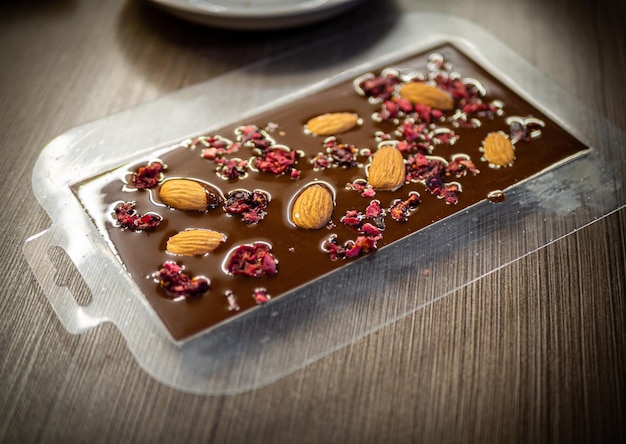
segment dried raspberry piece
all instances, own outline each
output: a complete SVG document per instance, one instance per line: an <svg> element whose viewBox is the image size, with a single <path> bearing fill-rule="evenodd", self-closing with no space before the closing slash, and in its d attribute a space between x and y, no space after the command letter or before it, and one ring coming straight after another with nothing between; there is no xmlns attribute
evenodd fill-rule
<svg viewBox="0 0 626 444"><path fill-rule="evenodd" d="M482 125L480 120L476 118L472 118L468 119L467 115L461 112L457 112L457 113L450 117L449 119L452 124L455 128L470 129L474 129L478 128Z"/></svg>
<svg viewBox="0 0 626 444"><path fill-rule="evenodd" d="M424 123L429 124L435 121L442 119L443 115L444 115L442 111L432 108L429 106L419 103L415 104L415 114L420 122Z"/></svg>
<svg viewBox="0 0 626 444"><path fill-rule="evenodd" d="M245 125L237 128L235 131L238 140L241 144L262 150L266 149L275 144L273 139L264 131L255 125Z"/></svg>
<svg viewBox="0 0 626 444"><path fill-rule="evenodd" d="M368 206L365 211L365 217L373 222L375 226L381 230L385 228L385 221L386 211L380 206L380 201L376 200L372 200Z"/></svg>
<svg viewBox="0 0 626 444"><path fill-rule="evenodd" d="M322 246L323 250L327 252L331 260L335 260L342 259L346 257L346 253L348 249L346 245L340 245L337 239L336 235L332 235L324 242Z"/></svg>
<svg viewBox="0 0 626 444"><path fill-rule="evenodd" d="M435 158L429 158L421 153L416 153L418 154L408 156L406 161L407 169L407 178L409 181L416 182L427 181L430 177L443 175L445 170L445 163Z"/></svg>
<svg viewBox="0 0 626 444"><path fill-rule="evenodd" d="M436 175L429 178L426 183L427 190L438 197L443 199L448 204L453 204L453 205L458 203L458 193L461 192L461 188L459 184L455 182L449 183L445 183L443 179L440 175Z"/></svg>
<svg viewBox="0 0 626 444"><path fill-rule="evenodd" d="M280 147L272 147L264 150L262 154L254 159L254 165L257 170L263 172L274 174L274 175L291 174L300 156L297 151L293 151Z"/></svg>
<svg viewBox="0 0 626 444"><path fill-rule="evenodd" d="M464 104L462 104L461 109L464 114L468 117L474 117L492 119L497 115L501 114L502 110L498 103L486 103L479 99L475 99L477 100L470 101Z"/></svg>
<svg viewBox="0 0 626 444"><path fill-rule="evenodd" d="M120 227L125 229L129 229L135 231L149 230L158 227L162 220L162 217L154 213L147 213L142 215L137 212L135 208L136 202L124 202L117 205L114 209L114 216Z"/></svg>
<svg viewBox="0 0 626 444"><path fill-rule="evenodd" d="M226 290L225 294L227 301L228 310L231 311L239 311L240 307L236 300L234 293L230 290Z"/></svg>
<svg viewBox="0 0 626 444"><path fill-rule="evenodd" d="M446 204L456 205L458 202L458 193L461 192L461 188L459 184L455 183L449 183L445 185L443 191L438 197L443 198Z"/></svg>
<svg viewBox="0 0 626 444"><path fill-rule="evenodd" d="M228 139L218 135L214 135L210 136L205 136L192 139L188 146L191 148L196 148L199 144L206 148L202 148L201 156L206 159L211 160L215 160L227 154L231 154L239 150L241 145Z"/></svg>
<svg viewBox="0 0 626 444"><path fill-rule="evenodd" d="M357 166L357 159L358 151L354 145L341 143L337 142L336 137L330 137L324 141L324 146L333 164L339 167L346 168Z"/></svg>
<svg viewBox="0 0 626 444"><path fill-rule="evenodd" d="M248 166L247 161L237 158L229 159L221 158L217 158L216 162L218 166L216 171L219 176L225 179L236 179L245 178L248 173Z"/></svg>
<svg viewBox="0 0 626 444"><path fill-rule="evenodd" d="M472 82L467 81L467 82L456 74L452 74L445 72L438 72L433 78L439 88L451 94L454 99L457 99L462 102L466 102L480 99L483 88L476 83L477 81L472 80Z"/></svg>
<svg viewBox="0 0 626 444"><path fill-rule="evenodd" d="M421 203L421 199L419 193L414 192L409 194L409 197L404 201L400 199L396 200L392 205L389 210L391 216L394 220L398 221L403 222L407 221L411 211L415 209Z"/></svg>
<svg viewBox="0 0 626 444"><path fill-rule="evenodd" d="M400 83L400 80L397 74L393 73L388 73L381 76L366 76L357 82L357 86L366 97L376 98L385 100L390 98L394 93L396 85Z"/></svg>
<svg viewBox="0 0 626 444"><path fill-rule="evenodd" d="M363 216L356 210L348 210L344 216L340 219L340 222L348 226L354 227L358 227L361 223Z"/></svg>
<svg viewBox="0 0 626 444"><path fill-rule="evenodd" d="M157 161L144 166L139 167L132 175L132 182L135 188L140 189L149 189L157 187L162 178L165 167L162 163Z"/></svg>
<svg viewBox="0 0 626 444"><path fill-rule="evenodd" d="M261 305L267 303L271 298L271 297L265 288L261 287L254 289L253 296L253 298L257 304Z"/></svg>
<svg viewBox="0 0 626 444"><path fill-rule="evenodd" d="M506 121L509 126L509 132L510 138L513 143L520 141L528 143L534 138L539 137L545 124L543 121L532 117L524 118L517 116L510 116Z"/></svg>
<svg viewBox="0 0 626 444"><path fill-rule="evenodd" d="M436 128L431 135L432 143L436 145L443 145L450 146L455 144L460 137L456 135L454 131L447 128Z"/></svg>
<svg viewBox="0 0 626 444"><path fill-rule="evenodd" d="M479 171L475 166L473 162L468 158L461 157L457 156L445 167L445 176L453 176L458 178L464 176L468 172L474 175L478 175Z"/></svg>
<svg viewBox="0 0 626 444"><path fill-rule="evenodd" d="M363 179L357 179L351 183L346 183L346 189L355 191L361 194L362 197L370 198L374 197L376 193L375 189Z"/></svg>
<svg viewBox="0 0 626 444"><path fill-rule="evenodd" d="M381 239L382 235L377 235L372 236L368 235L362 235L358 236L354 242L350 243L350 247L346 250L345 255L346 258L353 258L357 257L363 253L367 253L373 251L377 249L377 241Z"/></svg>
<svg viewBox="0 0 626 444"><path fill-rule="evenodd" d="M239 214L244 222L248 224L252 224L260 222L267 215L265 210L269 204L270 196L266 192L259 190L255 190L251 192L247 190L241 189L232 191L229 195L223 207L227 213L232 215Z"/></svg>
<svg viewBox="0 0 626 444"><path fill-rule="evenodd" d="M326 152L315 155L311 161L315 170L320 170L332 167L352 168L358 165L357 159L358 151L354 145L339 143L335 137L329 137L323 142L323 146Z"/></svg>
<svg viewBox="0 0 626 444"><path fill-rule="evenodd" d="M397 145L397 148L404 153L415 152L420 152L428 155L432 150L431 141L431 137L428 125L424 122L418 121L412 118L407 118L402 124L397 127L395 134L400 140Z"/></svg>
<svg viewBox="0 0 626 444"><path fill-rule="evenodd" d="M372 200L366 208L365 213L365 217L375 220L385 216L385 212L381 206L380 201L376 200Z"/></svg>
<svg viewBox="0 0 626 444"><path fill-rule="evenodd" d="M381 229L374 225L368 222L369 223L364 223L361 227L360 231L365 235L369 237L373 237L378 236L381 234Z"/></svg>
<svg viewBox="0 0 626 444"><path fill-rule="evenodd" d="M428 134L429 133L427 124L419 122L417 122L413 119L407 119L396 129L396 134L404 140L408 142L422 141L427 140Z"/></svg>
<svg viewBox="0 0 626 444"><path fill-rule="evenodd" d="M363 214L357 210L348 210L340 220L344 224L354 229L359 233L355 241L348 241L340 245L335 234L331 236L322 244L322 249L327 252L332 260L356 257L360 255L377 249L377 241L382 239L382 232L385 228L384 218L386 212L381 208L379 200L372 200ZM371 223L366 221L368 219L372 221Z"/></svg>
<svg viewBox="0 0 626 444"><path fill-rule="evenodd" d="M332 166L332 160L330 156L324 153L318 153L312 158L311 163L313 166L314 170L323 170Z"/></svg>
<svg viewBox="0 0 626 444"><path fill-rule="evenodd" d="M192 278L188 275L183 273L183 267L177 263L172 261L168 261L163 264L159 271L154 274L155 278L168 297L175 300L182 299L186 299L200 296L210 289L210 281L206 278L202 276L198 276Z"/></svg>
<svg viewBox="0 0 626 444"><path fill-rule="evenodd" d="M395 96L390 99L383 102L379 111L377 114L377 118L383 121L392 121L399 118L406 116L414 110L413 104L409 100L399 97Z"/></svg>
<svg viewBox="0 0 626 444"><path fill-rule="evenodd" d="M435 195L440 195L444 192L445 185L444 181L441 175L432 175L427 178L426 183L426 187L428 191Z"/></svg>
<svg viewBox="0 0 626 444"><path fill-rule="evenodd" d="M237 276L245 276L257 278L265 275L272 276L277 273L277 261L270 251L270 246L264 243L259 242L249 245L241 245L234 250L228 260L226 266L228 273Z"/></svg>

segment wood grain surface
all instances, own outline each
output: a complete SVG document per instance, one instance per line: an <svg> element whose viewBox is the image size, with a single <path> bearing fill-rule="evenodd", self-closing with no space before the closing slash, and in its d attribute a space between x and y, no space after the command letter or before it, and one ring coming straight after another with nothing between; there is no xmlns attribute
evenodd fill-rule
<svg viewBox="0 0 626 444"><path fill-rule="evenodd" d="M359 22L409 11L436 11L461 17L480 25L622 130L626 130L626 33L626 5L616 0L526 0L364 1L356 10L326 22L289 31L245 33L205 28L180 21L139 0L4 2L0 8L0 255L3 273L0 303L0 443L52 442L270 442L274 443L459 442L626 442L626 211L622 210L493 273L443 299L264 388L231 396L198 396L177 391L155 381L138 366L115 327L107 324L75 337L64 331L20 252L26 238L45 229L50 222L30 191L30 180L35 160L47 142L73 127L137 105L264 58L317 40ZM52 252L60 271L57 278L86 299L89 293L62 255Z"/></svg>

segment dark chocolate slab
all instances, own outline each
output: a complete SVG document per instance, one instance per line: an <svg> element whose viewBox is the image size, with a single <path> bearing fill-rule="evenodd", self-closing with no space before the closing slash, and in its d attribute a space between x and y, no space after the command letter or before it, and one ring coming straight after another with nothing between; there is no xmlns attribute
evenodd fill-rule
<svg viewBox="0 0 626 444"><path fill-rule="evenodd" d="M126 191L123 181L115 180L105 185L101 191L103 202L111 208L118 201L135 201L138 212L156 212L165 219L156 230L137 232L119 229L108 214L90 216L95 219L107 217L106 232L121 261L175 340L184 340L254 308L262 309L252 297L255 289L262 287L275 299L356 259L332 260L322 246L331 235L336 235L340 243L357 238L356 230L340 222L341 218L349 209L363 212L372 199L377 199L387 211L382 237L376 247L381 248L487 198L490 192L507 189L587 150L586 146L549 118L451 45L444 45L391 65L404 72L417 71L427 74L428 56L437 52L464 78L478 79L486 90L483 102L501 101L503 113L492 118L481 117L479 128L456 128L449 119L457 110L446 112L443 119L434 122L432 127L452 129L459 138L453 145L434 145L431 155L450 160L454 154L467 154L480 172L476 175L469 173L459 178L446 178L446 182L458 182L461 187L458 203L450 205L427 190L423 183L407 183L395 191L377 191L374 197L363 197L356 191L346 188L347 183L366 178L367 155L358 156L361 166L315 170L309 160L323 149L324 137L307 134L303 127L311 117L330 112L355 112L362 118L362 125L336 136L338 141L375 152L378 144L374 135L378 130L391 135L399 124L391 122L376 122L371 117L381 106L357 94L351 80L211 132L206 135L218 135L235 141L235 129L243 125L255 125L264 129L270 122L278 125L278 129L270 134L276 143L304 153L296 167L301 172L298 178L251 171L245 179L226 180L216 175L214 162L201 157L202 147L188 148L188 141L158 157L166 164L165 179L179 177L197 179L212 184L225 195L236 189L263 190L272 195L266 217L257 224L244 224L240 218L229 215L220 207L202 213L174 210L160 205L156 191ZM487 134L494 131L510 131L506 119L511 116L532 117L545 122L540 136L529 141L515 143L516 159L511 166L493 168L481 159L480 144ZM336 203L331 226L315 230L304 230L293 226L288 217L290 202L300 190L318 180L333 187ZM261 241L270 244L278 263L278 274L256 278L226 274L223 265L232 249L240 245ZM211 282L210 290L200 297L178 300L170 299L154 280L154 273L167 261L175 261L184 266L185 274L206 276ZM227 241L213 252L201 257L171 256L164 249L170 235L189 228L207 228L227 234ZM392 220L387 209L397 199L406 200L411 192L419 192L422 202L404 222ZM225 156L247 159L253 155L253 149L243 147L235 153ZM122 168L132 170L147 163L143 160ZM239 309L233 311L226 294L231 294ZM377 76L384 67L371 71ZM72 188L78 191L81 183Z"/></svg>

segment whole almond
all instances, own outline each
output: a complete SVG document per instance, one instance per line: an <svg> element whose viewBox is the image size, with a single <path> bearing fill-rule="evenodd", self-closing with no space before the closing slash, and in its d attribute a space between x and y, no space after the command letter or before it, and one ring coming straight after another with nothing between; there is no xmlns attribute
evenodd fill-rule
<svg viewBox="0 0 626 444"><path fill-rule="evenodd" d="M168 239L166 249L168 253L185 256L190 256L203 255L211 252L217 248L220 244L226 240L226 236L218 232L206 229L190 229L178 233L172 236Z"/></svg>
<svg viewBox="0 0 626 444"><path fill-rule="evenodd" d="M446 92L435 86L420 82L415 81L407 83L400 88L399 92L400 96L408 100L414 104L422 104L438 110L447 111L454 109L454 102L452 97Z"/></svg>
<svg viewBox="0 0 626 444"><path fill-rule="evenodd" d="M176 209L186 211L204 211L217 205L219 198L217 194L209 191L208 187L196 181L189 179L169 179L164 182L159 191L159 198L165 204Z"/></svg>
<svg viewBox="0 0 626 444"><path fill-rule="evenodd" d="M406 172L404 161L402 154L397 148L392 145L381 145L372 158L371 162L368 169L368 179L369 183L374 189L383 190L395 190L404 184Z"/></svg>
<svg viewBox="0 0 626 444"><path fill-rule="evenodd" d="M334 204L332 193L325 185L314 184L307 187L297 195L292 205L291 212L291 221L298 227L305 229L318 229L326 226L333 216Z"/></svg>
<svg viewBox="0 0 626 444"><path fill-rule="evenodd" d="M337 112L320 115L311 119L307 122L306 127L313 134L321 136L328 136L341 133L348 131L357 125L359 118L357 114L346 112Z"/></svg>
<svg viewBox="0 0 626 444"><path fill-rule="evenodd" d="M515 158L514 146L506 134L501 131L489 133L482 142L483 147L484 157L489 163L498 167L503 166L511 165Z"/></svg>

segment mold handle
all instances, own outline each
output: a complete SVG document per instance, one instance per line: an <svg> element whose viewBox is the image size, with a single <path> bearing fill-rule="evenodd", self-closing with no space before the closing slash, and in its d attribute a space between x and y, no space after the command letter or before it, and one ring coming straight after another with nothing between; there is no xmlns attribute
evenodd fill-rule
<svg viewBox="0 0 626 444"><path fill-rule="evenodd" d="M59 285L55 279L57 271L48 253L52 247L60 247L67 251L62 244L63 235L52 225L51 227L27 239L23 246L23 252L39 284L56 314L67 331L73 334L77 334L90 329L108 319L96 313L98 309L97 304L93 304L93 298L91 303L85 306L79 305L67 286Z"/></svg>

